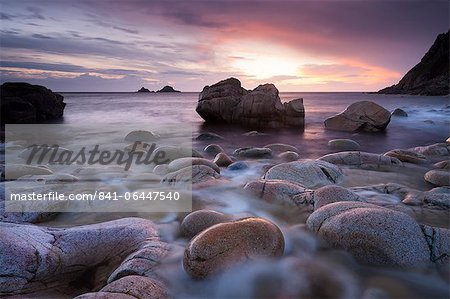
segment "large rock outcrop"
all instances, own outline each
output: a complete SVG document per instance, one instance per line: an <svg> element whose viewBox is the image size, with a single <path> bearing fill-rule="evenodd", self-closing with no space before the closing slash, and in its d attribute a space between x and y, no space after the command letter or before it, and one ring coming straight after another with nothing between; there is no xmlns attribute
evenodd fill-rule
<svg viewBox="0 0 450 299"><path fill-rule="evenodd" d="M351 132L358 131L376 132L384 130L390 122L391 116L390 112L376 103L368 101L360 101L351 104L346 110L334 116L327 118L324 123L326 129L334 130L347 131Z"/></svg>
<svg viewBox="0 0 450 299"><path fill-rule="evenodd" d="M382 89L377 93L388 94L403 94L426 95L449 95L449 32L438 35L434 43L418 64L411 69L399 82L398 84Z"/></svg>
<svg viewBox="0 0 450 299"><path fill-rule="evenodd" d="M304 123L304 108L302 99L296 99L286 103L281 103L278 89L272 84L268 84L260 85L251 91L242 88L241 83L238 79L230 78L219 82L211 86L206 86L200 94L196 111L206 122L210 123L235 124L250 127L279 128L280 127L303 127Z"/></svg>
<svg viewBox="0 0 450 299"><path fill-rule="evenodd" d="M34 123L61 118L66 104L63 102L63 98L60 94L54 93L49 89L42 86L25 83L8 82L1 85L0 89L1 101L1 123Z"/></svg>

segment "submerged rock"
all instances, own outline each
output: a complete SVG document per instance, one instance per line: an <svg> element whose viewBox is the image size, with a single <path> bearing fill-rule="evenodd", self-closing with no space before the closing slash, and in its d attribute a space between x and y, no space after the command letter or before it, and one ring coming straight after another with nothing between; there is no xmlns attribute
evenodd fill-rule
<svg viewBox="0 0 450 299"><path fill-rule="evenodd" d="M360 145L355 141L350 139L333 139L328 142L328 147L329 147L334 150L343 151L355 151L360 149Z"/></svg>
<svg viewBox="0 0 450 299"><path fill-rule="evenodd" d="M206 132L199 134L196 138L196 140L204 141L213 140L225 140L223 139L225 138L218 134L210 132Z"/></svg>
<svg viewBox="0 0 450 299"><path fill-rule="evenodd" d="M211 123L236 124L251 127L276 128L281 127L303 127L304 123L304 108L302 99L297 99L287 103L282 104L279 95L278 89L272 84L268 84L260 85L250 92L241 87L241 83L238 79L230 78L219 82L211 86L206 86L200 94L196 110L199 115L207 122Z"/></svg>
<svg viewBox="0 0 450 299"><path fill-rule="evenodd" d="M63 102L63 96L53 92L51 90L39 85L32 85L27 83L11 82L6 82L0 86L1 108L1 124L12 123L35 123L62 118L66 103Z"/></svg>
<svg viewBox="0 0 450 299"><path fill-rule="evenodd" d="M299 151L296 147L288 144L277 143L275 144L269 144L263 147L265 148L269 148L274 154L278 154L289 151L292 152L298 153Z"/></svg>
<svg viewBox="0 0 450 299"><path fill-rule="evenodd" d="M322 207L315 211L307 220L308 228L319 235L323 239L332 246L349 251L359 261L365 264L379 266L398 267L412 269L426 269L430 263L430 250L421 229L414 219L406 214L370 204L359 202L337 202Z"/></svg>
<svg viewBox="0 0 450 299"><path fill-rule="evenodd" d="M233 154L236 156L243 158L270 158L272 157L272 153L271 149L267 148L260 148L251 147L247 148L240 148L235 150Z"/></svg>
<svg viewBox="0 0 450 299"><path fill-rule="evenodd" d="M14 180L26 175L52 175L53 173L54 172L45 166L36 166L21 164L13 164L7 163L5 169L5 179L8 180Z"/></svg>
<svg viewBox="0 0 450 299"><path fill-rule="evenodd" d="M244 219L215 225L203 231L194 237L187 246L185 252L183 260L183 265L186 272L190 275L196 278L204 278L216 274L237 264L250 260L266 257L271 257L282 256L284 249L284 238L279 228L274 224L262 218L246 218Z"/></svg>
<svg viewBox="0 0 450 299"><path fill-rule="evenodd" d="M181 224L181 234L186 237L191 238L208 228L216 224L231 221L232 217L228 215L218 212L211 210L197 210L187 215L183 220Z"/></svg>
<svg viewBox="0 0 450 299"><path fill-rule="evenodd" d="M65 285L79 278L89 272L93 273L92 278L100 279L94 275L97 268L104 267L109 264L117 263L140 247L151 244L148 248L149 252L159 252L164 245L160 242L156 229L151 221L135 218L123 218L123 219L102 223L62 229L40 227L32 225L4 223L0 222L0 265L0 293L4 295L14 295L28 293L43 289L50 285L54 287ZM158 253L154 258L158 259Z"/></svg>
<svg viewBox="0 0 450 299"><path fill-rule="evenodd" d="M359 101L361 102L356 102L347 107L346 110L332 117L327 118L324 123L326 129L354 132L360 130L370 132L377 132L382 131L386 128L390 121L391 115L389 111L373 102L367 101Z"/></svg>
<svg viewBox="0 0 450 299"><path fill-rule="evenodd" d="M397 108L392 112L392 114L393 116L408 117L407 111L406 113L403 109Z"/></svg>
<svg viewBox="0 0 450 299"><path fill-rule="evenodd" d="M330 204L334 202L351 201L357 202L361 201L361 196L350 190L346 188L340 186L334 185L328 185L315 190L313 194L314 210L316 210L326 205Z"/></svg>
<svg viewBox="0 0 450 299"><path fill-rule="evenodd" d="M217 283L216 296L212 298L244 298L248 299L271 298L334 298L338 299L361 298L362 293L359 280L353 274L343 267L329 262L308 258L286 257L279 260L271 260L253 261L234 267L219 277Z"/></svg>
<svg viewBox="0 0 450 299"><path fill-rule="evenodd" d="M284 180L297 183L307 188L315 188L331 184L335 184L341 182L343 178L343 174L340 168L335 165L325 161L315 160L308 161L297 161L279 164L271 168L265 173L264 178L269 179Z"/></svg>

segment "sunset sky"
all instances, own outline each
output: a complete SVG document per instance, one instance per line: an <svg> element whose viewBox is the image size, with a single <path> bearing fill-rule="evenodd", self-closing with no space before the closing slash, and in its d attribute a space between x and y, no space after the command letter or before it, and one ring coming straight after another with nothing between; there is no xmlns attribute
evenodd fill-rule
<svg viewBox="0 0 450 299"><path fill-rule="evenodd" d="M341 1L335 0L305 1L116 1L44 1L0 0L1 35L0 39L1 81L22 81L44 85L56 91L135 91L142 86L155 90L169 84L182 91L199 91L205 86L231 76L239 78L247 89L262 83L272 82L282 91L372 91L397 83L406 71L416 64L431 45L438 34L449 30L449 5L447 0L404 0L390 1L380 0Z"/></svg>

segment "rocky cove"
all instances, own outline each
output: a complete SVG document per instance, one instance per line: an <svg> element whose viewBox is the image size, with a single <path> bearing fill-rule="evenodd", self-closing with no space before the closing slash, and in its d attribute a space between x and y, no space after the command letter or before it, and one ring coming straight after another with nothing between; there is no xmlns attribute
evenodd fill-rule
<svg viewBox="0 0 450 299"><path fill-rule="evenodd" d="M345 95L358 100L347 102L342 114L334 110L327 118L319 117L321 129L308 124L308 97L295 105L298 121L290 122L294 127L287 129L284 114L289 104L282 105L275 87L265 86L262 99L259 86L246 105L245 123L204 124L193 130L193 152L178 151L172 162L154 167L132 169L124 174L123 170L108 166L97 168L86 166L69 173L54 165L36 167L14 164L5 170L15 179L23 180L29 190L59 190L83 180L91 180L90 190L139 190L156 181L176 183L187 178L192 184L192 212L57 213L53 211L28 213L1 213L0 248L0 295L7 296L78 298L251 298L272 297L350 298L447 297L449 281L449 160L450 146L447 140L428 134L429 145L413 140L399 140L392 144L386 137L406 118L393 115L380 105L366 99L371 97L380 103L378 95ZM446 98L430 98L434 116L433 131L448 135ZM138 141L149 142L159 135L148 127L122 135L125 144ZM416 99L400 99L393 104L404 109L412 120L418 122L417 109L428 104L414 102L416 106L402 104ZM84 101L71 102L69 94L65 121L71 121L71 106L75 114ZM253 120L255 111L272 119L270 129ZM261 104L267 101L279 108L272 118ZM4 144L5 148L25 149L26 144L19 140ZM237 82L232 79L230 89L247 94L252 94L234 87ZM125 178L141 178L136 185L130 185ZM371 145L388 140L388 144L379 148ZM234 94L224 89L220 99ZM158 100L175 101L164 96Z"/></svg>

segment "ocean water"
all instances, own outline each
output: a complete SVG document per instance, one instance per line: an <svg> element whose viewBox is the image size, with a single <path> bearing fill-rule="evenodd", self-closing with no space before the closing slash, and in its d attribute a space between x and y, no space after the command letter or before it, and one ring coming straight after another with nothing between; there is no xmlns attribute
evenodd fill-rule
<svg viewBox="0 0 450 299"><path fill-rule="evenodd" d="M303 98L306 112L304 130L287 130L267 131L265 135L254 138L241 135L248 130L226 126L205 126L202 119L195 111L198 98L198 93L88 93L63 93L66 104L63 123L137 123L142 122L179 123L185 126L190 125L194 135L202 132L209 131L221 134L226 138L222 145L229 149L246 146L262 146L269 143L280 142L291 144L299 148L303 158L314 158L327 153L326 143L331 139L338 138L350 138L360 143L363 151L382 153L395 148L405 148L445 141L449 137L450 123L450 104L448 96L433 97L392 95L383 95L360 93L280 93L283 102L296 98ZM408 113L408 117L393 117L386 131L382 133L352 133L324 130L323 122L326 118L342 111L350 104L362 100L368 100L376 102L390 111L400 107ZM194 142L194 146L200 147L205 144Z"/></svg>

